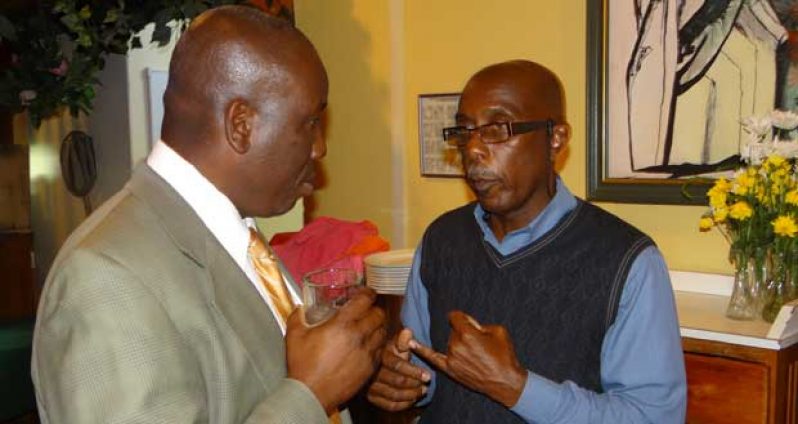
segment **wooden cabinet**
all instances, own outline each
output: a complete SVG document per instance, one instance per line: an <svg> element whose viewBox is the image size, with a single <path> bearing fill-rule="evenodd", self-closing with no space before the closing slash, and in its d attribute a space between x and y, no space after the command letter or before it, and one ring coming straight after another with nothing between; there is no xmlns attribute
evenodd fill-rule
<svg viewBox="0 0 798 424"><path fill-rule="evenodd" d="M37 292L35 288L31 257L32 251L32 234L28 231L0 231L0 322L32 317L36 314Z"/></svg>
<svg viewBox="0 0 798 424"><path fill-rule="evenodd" d="M773 325L760 319L745 321L733 320L725 317L729 296L700 291L676 290L675 294L683 344L688 383L687 423L765 423L769 424L778 423L798 424L798 413L796 409L798 390L798 330L792 319L783 326ZM681 287L693 289L700 288L702 281L698 273L696 277Z"/></svg>
<svg viewBox="0 0 798 424"><path fill-rule="evenodd" d="M684 337L683 342L688 383L687 423L733 423L737 424L760 423L783 423L798 424L798 416L796 409L796 400L798 384L798 344L779 350L769 349Z"/></svg>

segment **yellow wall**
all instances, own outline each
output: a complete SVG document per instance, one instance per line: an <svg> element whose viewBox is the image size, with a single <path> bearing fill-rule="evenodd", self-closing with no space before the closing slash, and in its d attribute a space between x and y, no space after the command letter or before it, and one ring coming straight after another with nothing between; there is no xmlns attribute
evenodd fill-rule
<svg viewBox="0 0 798 424"><path fill-rule="evenodd" d="M442 212L462 204L470 198L467 189L461 180L421 178L419 171L416 98L419 94L459 91L471 73L490 63L516 58L528 58L548 66L561 77L568 98L567 111L573 130L573 137L561 175L575 194L585 197L586 169L586 74L585 70L586 2L579 0L507 0L492 2L476 0L296 0L297 22L316 45L329 70L331 83L330 108L332 123L328 139L329 153L326 162L331 184L317 194L318 213L352 219L368 218L378 223L382 234L391 236L392 210L403 225L404 233L394 237L409 246L415 245L429 222ZM717 233L702 234L697 231L697 221L704 209L699 207L599 204L651 235L659 245L672 269L729 273L725 242ZM405 151L391 154L389 138L394 119L403 120ZM392 177L401 174L404 192L399 203L392 195L394 191ZM403 167L399 174L386 171L393 166ZM391 95L397 92L402 98L397 102ZM403 105L403 110L392 109L390 105Z"/></svg>
<svg viewBox="0 0 798 424"><path fill-rule="evenodd" d="M328 153L323 162L326 185L317 191L311 204L306 203L306 215L318 216L323 215L349 220L371 219L386 235L391 231L393 213L391 184L392 170L389 81L390 71L389 2L380 0L300 0L295 2L298 25L315 44L326 66L330 82L329 107L327 126Z"/></svg>

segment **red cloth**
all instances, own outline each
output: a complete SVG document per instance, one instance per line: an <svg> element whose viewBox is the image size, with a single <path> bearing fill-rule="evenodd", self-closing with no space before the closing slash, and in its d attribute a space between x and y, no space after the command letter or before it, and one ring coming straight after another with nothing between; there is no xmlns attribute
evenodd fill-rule
<svg viewBox="0 0 798 424"><path fill-rule="evenodd" d="M377 227L369 221L354 222L340 220L328 217L320 217L307 224L300 232L275 234L271 239L270 244L277 255L289 271L296 282L301 285L301 277L308 272L322 268L339 266L344 267L351 267L363 274L363 259L366 255L377 252L390 250L390 244L379 236Z"/></svg>

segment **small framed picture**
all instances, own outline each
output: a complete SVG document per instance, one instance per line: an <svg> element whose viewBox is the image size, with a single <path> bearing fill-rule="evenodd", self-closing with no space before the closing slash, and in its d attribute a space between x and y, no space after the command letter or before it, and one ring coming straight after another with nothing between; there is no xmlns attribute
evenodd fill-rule
<svg viewBox="0 0 798 424"><path fill-rule="evenodd" d="M456 147L450 146L443 140L442 128L454 126L460 94L456 93L446 93L444 94L419 94L418 107L420 153L420 165L421 175L427 177L463 177L463 172L459 151Z"/></svg>

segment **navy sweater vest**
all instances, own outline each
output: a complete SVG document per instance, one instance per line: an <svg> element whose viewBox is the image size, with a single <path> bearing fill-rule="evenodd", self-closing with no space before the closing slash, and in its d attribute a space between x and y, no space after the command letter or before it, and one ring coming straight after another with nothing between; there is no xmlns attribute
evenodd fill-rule
<svg viewBox="0 0 798 424"><path fill-rule="evenodd" d="M451 310L462 310L485 324L498 324L507 328L522 367L556 382L571 381L584 388L602 392L600 377L600 354L605 333L613 322L630 265L642 249L654 243L647 236L618 218L580 199L576 207L546 234L532 244L504 257L485 241L473 215L475 205L471 204L446 213L431 224L424 236L421 267L421 277L429 295L430 329L433 348L441 352L446 352L450 331L447 315ZM499 404L450 380L445 374L437 372L435 395L422 415L422 423L487 423L522 422L519 417Z"/></svg>

